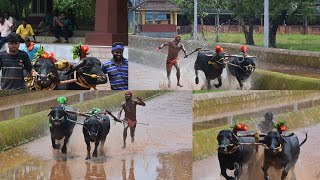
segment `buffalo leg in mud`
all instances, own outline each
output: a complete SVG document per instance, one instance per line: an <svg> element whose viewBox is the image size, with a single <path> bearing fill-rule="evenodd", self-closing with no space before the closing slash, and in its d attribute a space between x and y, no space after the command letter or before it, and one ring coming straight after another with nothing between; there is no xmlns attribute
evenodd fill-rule
<svg viewBox="0 0 320 180"><path fill-rule="evenodd" d="M196 74L195 83L198 84L199 84L198 71L199 70L195 70L195 76Z"/></svg>
<svg viewBox="0 0 320 180"><path fill-rule="evenodd" d="M180 68L178 62L174 64L174 65L176 69L177 82L177 86L182 87L184 86L180 84Z"/></svg>
<svg viewBox="0 0 320 180"><path fill-rule="evenodd" d="M239 83L241 91L243 88L243 83L241 79L239 78L237 78L237 79Z"/></svg>
<svg viewBox="0 0 320 180"><path fill-rule="evenodd" d="M264 172L264 176L265 180L270 180L270 177L268 176L268 172L267 172L269 168L269 165L265 163L264 164L262 168L263 172Z"/></svg>
<svg viewBox="0 0 320 180"><path fill-rule="evenodd" d="M218 84L214 84L215 87L218 88L222 86L222 79L220 75L218 78Z"/></svg>
<svg viewBox="0 0 320 180"><path fill-rule="evenodd" d="M59 149L60 147L60 145L55 143L55 138L51 136L52 145L53 149Z"/></svg>
<svg viewBox="0 0 320 180"><path fill-rule="evenodd" d="M64 139L64 143L61 149L61 152L65 154L67 153L67 144L70 137L70 134L68 137L67 135Z"/></svg>
<svg viewBox="0 0 320 180"><path fill-rule="evenodd" d="M292 165L291 163L288 163L284 168L282 173L281 180L285 180L287 177L289 171Z"/></svg>
<svg viewBox="0 0 320 180"><path fill-rule="evenodd" d="M210 90L211 88L211 83L210 85L211 79L206 79L207 83L207 89Z"/></svg>
<svg viewBox="0 0 320 180"><path fill-rule="evenodd" d="M233 180L234 178L227 175L226 171L227 169L223 167L222 169L221 167L221 175L227 179L228 180Z"/></svg>
<svg viewBox="0 0 320 180"><path fill-rule="evenodd" d="M97 139L95 143L95 148L92 155L93 157L97 157L97 147L99 146L99 142Z"/></svg>
<svg viewBox="0 0 320 180"><path fill-rule="evenodd" d="M234 174L235 179L238 180L240 176L241 172L242 174L241 170L242 172L242 167L237 163L235 163L234 166L235 169Z"/></svg>
<svg viewBox="0 0 320 180"><path fill-rule="evenodd" d="M85 139L85 140L87 147L87 155L86 160L89 159L90 159L90 151L91 149L90 144L90 140L89 139Z"/></svg>

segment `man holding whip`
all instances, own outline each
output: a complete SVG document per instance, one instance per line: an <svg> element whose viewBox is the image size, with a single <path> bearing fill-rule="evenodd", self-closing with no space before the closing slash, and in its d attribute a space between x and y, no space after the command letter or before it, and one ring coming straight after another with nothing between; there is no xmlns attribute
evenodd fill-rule
<svg viewBox="0 0 320 180"><path fill-rule="evenodd" d="M132 97L132 93L131 91L127 91L125 94L125 101L122 103L121 108L118 115L118 119L120 119L122 111L124 110L125 114L125 117L123 121L124 126L123 137L123 147L121 148L126 148L127 129L130 127L130 130L131 142L134 142L135 131L137 122L136 115L136 106L138 105L145 106L145 104L142 98L141 97L137 97L137 100L133 100Z"/></svg>

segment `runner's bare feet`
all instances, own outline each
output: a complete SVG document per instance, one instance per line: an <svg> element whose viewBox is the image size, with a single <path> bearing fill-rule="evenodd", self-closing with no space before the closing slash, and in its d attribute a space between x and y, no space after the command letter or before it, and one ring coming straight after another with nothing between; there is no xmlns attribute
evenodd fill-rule
<svg viewBox="0 0 320 180"><path fill-rule="evenodd" d="M127 148L126 147L125 143L122 148L123 149Z"/></svg>
<svg viewBox="0 0 320 180"><path fill-rule="evenodd" d="M135 142L134 141L134 137L131 137L131 143Z"/></svg>
<svg viewBox="0 0 320 180"><path fill-rule="evenodd" d="M182 87L183 87L183 84L182 86L179 82L177 85L177 86Z"/></svg>
<svg viewBox="0 0 320 180"><path fill-rule="evenodd" d="M171 86L171 81L169 79L168 84L168 88L172 87Z"/></svg>

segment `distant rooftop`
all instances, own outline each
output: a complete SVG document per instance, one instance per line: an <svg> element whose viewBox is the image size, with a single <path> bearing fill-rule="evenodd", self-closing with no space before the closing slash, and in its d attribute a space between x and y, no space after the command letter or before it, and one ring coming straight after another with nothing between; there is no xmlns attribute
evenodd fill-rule
<svg viewBox="0 0 320 180"><path fill-rule="evenodd" d="M181 10L176 4L169 0L145 0L145 1L138 5L136 9L139 11L181 11Z"/></svg>

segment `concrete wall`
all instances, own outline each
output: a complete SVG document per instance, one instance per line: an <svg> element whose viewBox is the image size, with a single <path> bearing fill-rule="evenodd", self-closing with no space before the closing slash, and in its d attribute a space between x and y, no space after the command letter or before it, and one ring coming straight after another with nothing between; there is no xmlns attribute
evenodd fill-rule
<svg viewBox="0 0 320 180"><path fill-rule="evenodd" d="M248 46L248 54L256 56L258 61L270 62L274 62L282 64L293 65L307 67L320 68L320 53L316 52L281 49L266 48L254 46ZM149 51L153 50L164 42L173 40L174 39L158 38L154 38L137 36L129 36L129 47L134 48L141 49ZM223 47L226 52L230 54L235 54L239 52L240 44L220 43L219 44L189 40L186 41L182 41L186 47L189 52L199 47L206 49L213 49L215 45L219 45Z"/></svg>

